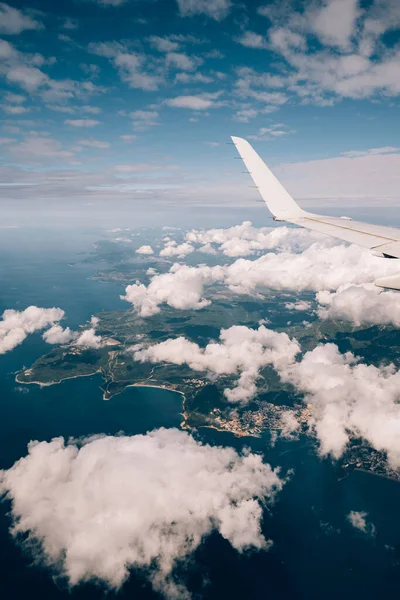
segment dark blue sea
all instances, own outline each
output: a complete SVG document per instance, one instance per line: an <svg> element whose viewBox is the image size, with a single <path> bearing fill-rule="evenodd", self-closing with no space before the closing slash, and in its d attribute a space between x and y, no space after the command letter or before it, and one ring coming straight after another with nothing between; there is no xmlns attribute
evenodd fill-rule
<svg viewBox="0 0 400 600"><path fill-rule="evenodd" d="M292 442L279 442L271 449L268 432L263 439L242 438L205 428L197 434L204 442L220 445L231 445L238 449L246 446L263 453L267 462L281 466L283 472L294 471L273 507L264 511L263 529L267 538L275 541L271 551L239 554L217 534L212 534L199 549L182 576L196 599L305 599L369 599L397 597L400 591L400 483L358 471L343 479L337 467L328 460L319 459L311 442L305 438ZM127 434L143 433L158 427L180 427L181 396L161 389L131 388L108 402L103 401L98 376L70 380L50 387L18 386L14 380L16 370L28 365L49 349L38 334L29 337L21 346L0 358L0 469L8 468L25 453L29 440L49 440L55 436L78 437L97 433L116 434L123 431ZM32 304L44 307L59 306L65 310L67 317L65 324L75 328L103 309L127 309L127 305L118 298L124 287L117 283L103 283L89 278L96 269L103 268L104 264L85 261L100 233L95 231L16 230L2 230L0 245L0 312L7 308L23 309ZM99 586L88 583L69 590L49 569L33 563L32 558L10 535L9 502L0 503L0 568L1 598L5 600L70 600L103 598L107 591ZM159 598L140 573L134 572L118 595L122 599L134 598L140 600ZM376 536L366 535L350 526L346 517L351 510L367 512L376 529Z"/></svg>

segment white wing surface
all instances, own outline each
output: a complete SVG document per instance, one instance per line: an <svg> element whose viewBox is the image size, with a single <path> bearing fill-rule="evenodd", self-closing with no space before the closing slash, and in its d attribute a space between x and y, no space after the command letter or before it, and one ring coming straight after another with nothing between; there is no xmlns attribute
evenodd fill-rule
<svg viewBox="0 0 400 600"><path fill-rule="evenodd" d="M238 137L231 137L233 142L237 149L246 167L268 208L276 220L282 220L350 242L369 249L378 255L389 258L400 258L400 229L354 221L345 217L327 217L303 211L273 174L260 157L246 140ZM388 285L382 285L383 280L376 284L385 287L393 287Z"/></svg>

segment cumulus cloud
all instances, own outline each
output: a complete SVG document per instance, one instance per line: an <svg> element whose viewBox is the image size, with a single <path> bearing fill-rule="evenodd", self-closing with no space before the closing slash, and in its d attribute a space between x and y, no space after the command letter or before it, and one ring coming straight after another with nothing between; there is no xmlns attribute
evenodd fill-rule
<svg viewBox="0 0 400 600"><path fill-rule="evenodd" d="M179 310L193 309L197 310L207 306L210 302L202 297L204 285L212 281L217 281L223 274L218 274L215 268L204 267L199 270L183 265L172 265L170 272L159 275L154 275L148 287L138 281L126 287L125 295L120 298L132 304L141 317L147 317L159 313L161 304L165 303Z"/></svg>
<svg viewBox="0 0 400 600"><path fill-rule="evenodd" d="M188 598L188 592L174 577L175 566L189 557L212 530L217 530L239 553L249 548L268 549L271 543L261 534L262 502L272 501L284 484L278 471L263 463L260 455L249 454L240 455L232 448L212 447L196 441L188 434L175 429L160 429L144 435L114 437L98 436L66 444L61 437L48 442L31 442L28 447L28 454L8 470L0 472L0 490L12 503L13 535L26 534L39 543L33 547L47 563L67 577L71 585L90 580L101 581L111 588L118 589L128 577L131 568L144 569L154 588L169 598Z"/></svg>
<svg viewBox="0 0 400 600"><path fill-rule="evenodd" d="M330 456L336 459L342 456L350 439L363 438L371 447L386 454L389 463L393 468L400 469L400 372L393 364L376 366L364 363L351 352L341 353L336 345L331 343L320 345L301 356L299 343L285 334L272 331L262 326L255 330L242 326L235 326L221 332L218 342L209 342L204 348L181 337L142 348L137 346L132 349L134 359L142 362L165 363L184 365L213 379L230 376L234 387L226 387L224 394L230 402L246 402L257 393L257 385L262 368L268 365L273 367L284 384L290 384L308 407L308 426L318 440L320 456ZM284 435L292 437L299 428L293 411L282 423Z"/></svg>
<svg viewBox="0 0 400 600"><path fill-rule="evenodd" d="M280 419L280 423L281 427L280 436L289 440L292 440L297 438L300 428L300 424L296 418L294 411L286 410L281 413Z"/></svg>
<svg viewBox="0 0 400 600"><path fill-rule="evenodd" d="M149 245L143 245L136 250L136 253L140 254L149 255L154 254L154 252L153 248Z"/></svg>
<svg viewBox="0 0 400 600"><path fill-rule="evenodd" d="M185 71L194 71L203 61L200 57L196 57L190 56L185 53L181 52L168 52L165 57L166 65L173 68Z"/></svg>
<svg viewBox="0 0 400 600"><path fill-rule="evenodd" d="M342 47L345 49L349 46L354 30L356 21L360 13L358 6L358 0L329 0L312 14L311 23L314 30L320 38L325 44Z"/></svg>
<svg viewBox="0 0 400 600"><path fill-rule="evenodd" d="M97 349L103 346L103 340L101 336L96 335L96 328L99 322L97 317L92 316L90 322L90 327L81 331L73 331L68 327L64 329L59 324L55 324L49 329L45 331L42 337L49 344L64 344L71 343L77 346L82 346Z"/></svg>
<svg viewBox="0 0 400 600"><path fill-rule="evenodd" d="M261 35L251 31L245 31L241 36L236 39L237 42L246 47L258 49L267 49L268 45L267 41Z"/></svg>
<svg viewBox="0 0 400 600"><path fill-rule="evenodd" d="M104 149L105 149L109 148L111 144L107 142L101 140L91 139L85 139L77 141L79 145L91 148Z"/></svg>
<svg viewBox="0 0 400 600"><path fill-rule="evenodd" d="M285 306L288 310L306 311L310 309L311 307L311 303L306 301L297 301L299 302L286 303Z"/></svg>
<svg viewBox="0 0 400 600"><path fill-rule="evenodd" d="M75 127L79 128L86 127L92 127L96 126L101 123L100 122L100 121L92 119L67 119L66 121L65 119L65 124Z"/></svg>
<svg viewBox="0 0 400 600"><path fill-rule="evenodd" d="M164 248L160 252L160 256L167 257L176 256L183 257L193 252L195 248L190 244L186 242L178 245L174 240L168 240Z"/></svg>
<svg viewBox="0 0 400 600"><path fill-rule="evenodd" d="M353 323L357 326L364 325L391 325L396 327L400 327L400 298L398 292L388 291L382 291L373 284L362 284L358 285L346 284L339 287L336 292L322 291L317 294L316 298L320 305L318 312L319 318L349 321Z"/></svg>
<svg viewBox="0 0 400 600"><path fill-rule="evenodd" d="M198 95L183 95L168 99L163 102L168 106L176 108L181 108L199 111L206 110L215 107L219 105L217 101L222 92L216 92L214 93L205 93Z"/></svg>
<svg viewBox="0 0 400 600"><path fill-rule="evenodd" d="M139 131L144 130L151 127L159 125L158 119L159 117L159 112L152 110L151 111L145 110L138 110L130 112L128 116L132 119L132 125L134 129Z"/></svg>
<svg viewBox="0 0 400 600"><path fill-rule="evenodd" d="M248 138L254 140L258 141L275 139L286 135L294 133L294 131L287 129L285 125L281 123L278 123L266 128L260 128L256 135L249 135ZM270 99L266 101L271 101Z"/></svg>
<svg viewBox="0 0 400 600"><path fill-rule="evenodd" d="M243 326L234 326L225 330L221 330L219 342L210 342L204 349L183 337L169 340L133 351L133 359L143 362L150 362L154 363L165 362L179 365L186 364L195 371L201 371L213 376L230 375L238 377L235 387L224 389L224 394L230 402L246 402L256 394L257 388L256 383L260 375L260 370L263 366L272 365L277 369L283 368L293 361L300 348L297 342L292 340L284 333L278 333L268 329L262 325L256 330Z"/></svg>
<svg viewBox="0 0 400 600"><path fill-rule="evenodd" d="M335 344L326 344L306 353L301 360L279 371L282 381L292 384L298 392L302 393L312 413L310 424L318 437L321 455L330 455L337 458L342 455L351 436L364 438L374 449L386 452L391 465L396 468L400 468L400 372L392 365L378 367L362 363L352 352L341 354Z"/></svg>
<svg viewBox="0 0 400 600"><path fill-rule="evenodd" d="M0 33L8 35L19 34L23 31L28 30L37 30L43 28L43 24L32 17L24 13L16 8L12 7L5 3L0 3Z"/></svg>
<svg viewBox="0 0 400 600"><path fill-rule="evenodd" d="M149 39L151 46L160 52L165 52L165 53L177 51L180 47L178 43L170 38L171 37L150 36Z"/></svg>
<svg viewBox="0 0 400 600"><path fill-rule="evenodd" d="M59 324L55 324L49 329L43 333L43 338L47 343L52 344L63 344L68 343L74 340L77 334L68 327L64 329Z"/></svg>
<svg viewBox="0 0 400 600"><path fill-rule="evenodd" d="M315 242L320 242L327 246L338 245L337 241L317 233L298 228L296 229L285 227L253 227L251 221L245 221L239 225L228 228L217 228L202 230L193 229L186 234L186 239L189 243L203 246L202 251L206 253L209 248L213 254L216 246L224 255L232 257L248 256L264 250L285 249L297 252L305 249Z"/></svg>
<svg viewBox="0 0 400 600"><path fill-rule="evenodd" d="M371 523L369 525L367 521L368 513L361 511L352 511L348 514L347 519L353 527L364 533L371 535L375 535L375 526Z"/></svg>
<svg viewBox="0 0 400 600"><path fill-rule="evenodd" d="M258 87L267 91L272 87L283 88L288 95L297 95L302 103L313 103L325 106L333 104L344 97L357 99L378 96L396 96L399 92L398 74L399 64L399 53L397 48L386 42L384 36L399 27L400 15L397 0L376 1L367 6L357 0L321 0L294 6L292 2L272 3L258 9L258 13L268 17L272 25L268 30L269 46L286 62L287 70L283 69L281 75L272 75L268 72L260 73ZM317 36L321 45L316 49L314 42Z"/></svg>
<svg viewBox="0 0 400 600"><path fill-rule="evenodd" d="M130 87L140 89L147 91L154 91L158 89L160 85L164 81L163 74L160 72L158 63L153 61L150 56L140 52L132 52L127 45L122 44L119 42L94 42L89 45L89 51L100 56L107 58L117 70L122 81L126 82Z"/></svg>
<svg viewBox="0 0 400 600"><path fill-rule="evenodd" d="M0 40L0 75L5 78L8 84L20 87L30 95L38 96L45 104L63 106L70 100L81 100L94 93L103 93L105 88L94 84L89 80L79 81L70 78L64 79L53 79L41 68L45 66L53 64L55 59L51 57L47 58L38 53L33 54L21 52L10 43L4 40Z"/></svg>
<svg viewBox="0 0 400 600"><path fill-rule="evenodd" d="M374 256L368 251L356 246L339 245L328 238L318 238L322 241L308 243L315 238L305 231L288 229L283 232L279 229L269 233L260 245L265 248L268 244L273 245L287 237L289 247L279 252L270 252L254 260L239 259L229 265L210 267L206 266L190 267L186 265L174 264L168 273L154 276L147 287L138 282L127 287L124 299L132 303L142 317L147 317L160 311L160 306L164 303L179 309L201 309L211 302L203 297L205 287L217 283L223 285L232 292L239 294L261 294L268 289L298 291L336 291L342 286L348 283L356 284L369 283L382 276L394 274L399 270L394 261L385 261ZM244 251L240 237L223 243L225 253L235 255L239 250ZM209 239L214 240L215 232L210 239L207 234L192 233L187 236L189 243L199 241L207 243ZM308 246L303 252L294 252L290 249L290 240L292 236L295 243L305 241Z"/></svg>
<svg viewBox="0 0 400 600"><path fill-rule="evenodd" d="M30 306L22 311L10 309L4 311L0 323L0 354L3 354L13 349L24 341L27 335L45 328L51 325L52 326L63 318L65 313L61 308L42 308L34 306Z"/></svg>
<svg viewBox="0 0 400 600"><path fill-rule="evenodd" d="M91 327L85 330L81 333L77 335L74 344L80 346L97 349L101 347L103 341L101 336L96 335L96 328L99 322L98 318L93 316L90 321Z"/></svg>
<svg viewBox="0 0 400 600"><path fill-rule="evenodd" d="M136 135L124 134L126 135L121 135L119 136L122 141L126 143L131 143L135 141L137 136Z"/></svg>
<svg viewBox="0 0 400 600"><path fill-rule="evenodd" d="M12 156L28 164L40 164L41 162L58 161L65 162L69 164L76 164L75 153L70 149L65 149L59 141L48 136L41 136L35 132L27 136L21 140L9 146L9 151Z"/></svg>
<svg viewBox="0 0 400 600"><path fill-rule="evenodd" d="M177 1L181 16L193 16L199 14L204 14L213 19L219 21L225 18L228 14L231 8L231 0L177 0Z"/></svg>

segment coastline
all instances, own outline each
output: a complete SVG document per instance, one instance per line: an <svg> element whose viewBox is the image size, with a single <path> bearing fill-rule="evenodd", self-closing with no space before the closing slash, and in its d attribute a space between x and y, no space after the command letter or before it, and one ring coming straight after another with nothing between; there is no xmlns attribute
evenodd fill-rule
<svg viewBox="0 0 400 600"><path fill-rule="evenodd" d="M93 372L85 374L77 375L73 375L64 377L58 381L47 382L35 381L21 381L18 379L19 373L15 376L15 381L21 385L29 385L33 384L38 385L41 387L46 387L59 384L67 380L76 378L87 377L95 375L101 372L101 370L97 370Z"/></svg>
<svg viewBox="0 0 400 600"><path fill-rule="evenodd" d="M182 405L184 404L185 397L184 393L180 391L170 387L161 385L153 385L142 383L133 383L125 386L121 391L114 393L109 397L105 397L106 392L103 389L103 400L107 401L111 399L111 398L124 392L127 388L134 387L143 387L159 389L163 389L172 392L174 392L181 395L184 399Z"/></svg>
<svg viewBox="0 0 400 600"><path fill-rule="evenodd" d="M48 387L53 385L57 385L65 381L72 379L93 376L103 372L101 368L93 372L84 374L67 376L57 381L44 382L42 381L21 381L19 378L20 372L15 377L15 382L21 385L37 385L40 387ZM179 394L183 397L182 407L184 406L185 394L183 392L171 387L164 385L148 384L140 382L138 383L132 383L125 386L121 391L113 393L110 397L106 397L106 391L100 387L103 392L103 400L108 401L114 396L121 394L126 389L130 387L145 387L158 389L162 389Z"/></svg>

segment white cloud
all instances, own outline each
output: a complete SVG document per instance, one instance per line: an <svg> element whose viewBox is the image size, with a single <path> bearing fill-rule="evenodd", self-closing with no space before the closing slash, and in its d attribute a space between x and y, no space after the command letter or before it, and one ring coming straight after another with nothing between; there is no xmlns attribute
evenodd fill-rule
<svg viewBox="0 0 400 600"><path fill-rule="evenodd" d="M58 324L56 324L46 331L44 333L42 337L47 343L52 344L63 344L68 343L74 340L77 334L68 327L64 329Z"/></svg>
<svg viewBox="0 0 400 600"><path fill-rule="evenodd" d="M21 104L25 102L26 100L26 96L9 92L4 95L4 100L9 103L16 104Z"/></svg>
<svg viewBox="0 0 400 600"><path fill-rule="evenodd" d="M126 287L125 295L120 297L133 305L136 310L137 310L141 317L147 317L160 312L160 305L164 302L173 307L181 310L192 309L198 310L208 305L210 302L202 298L204 283L218 278L216 271L206 267L200 271L183 265L174 265L171 269L169 273L154 276L147 288L138 281L134 284Z"/></svg>
<svg viewBox="0 0 400 600"><path fill-rule="evenodd" d="M289 440L293 440L297 438L300 430L300 424L297 420L294 411L290 410L286 410L281 413L279 421L281 427L280 436Z"/></svg>
<svg viewBox="0 0 400 600"><path fill-rule="evenodd" d="M111 6L115 7L120 6L128 1L126 0L92 0L94 1L101 5L106 6Z"/></svg>
<svg viewBox="0 0 400 600"><path fill-rule="evenodd" d="M180 13L183 17L204 14L213 19L219 21L224 19L228 14L231 8L231 0L177 0Z"/></svg>
<svg viewBox="0 0 400 600"><path fill-rule="evenodd" d="M79 140L78 143L79 145L92 148L102 149L106 149L110 147L110 143L104 141L92 139L85 139L83 140Z"/></svg>
<svg viewBox="0 0 400 600"><path fill-rule="evenodd" d="M149 73L146 66L146 59L141 55L129 53L121 53L114 58L114 62L120 73L122 80L128 83L130 87L140 89L146 91L157 91L163 80L162 75Z"/></svg>
<svg viewBox="0 0 400 600"><path fill-rule="evenodd" d="M355 25L360 12L358 5L358 0L329 0L322 5L323 6L314 12L311 18L311 25L319 37L322 43L330 45L339 46L345 49L348 48L352 37L355 32Z"/></svg>
<svg viewBox="0 0 400 600"><path fill-rule="evenodd" d="M131 244L133 243L132 239L125 237L118 237L113 241L119 242Z"/></svg>
<svg viewBox="0 0 400 600"><path fill-rule="evenodd" d="M258 49L264 49L268 48L268 44L266 40L261 35L251 31L245 31L240 37L236 38L237 42L246 47Z"/></svg>
<svg viewBox="0 0 400 600"><path fill-rule="evenodd" d="M216 529L239 553L247 549L268 549L271 544L261 533L262 501L272 502L284 483L278 473L262 462L261 456L249 453L241 456L232 448L213 447L196 442L191 436L176 429L161 429L143 435L114 437L98 436L65 445L63 438L56 438L49 442L31 442L28 447L28 454L8 470L0 472L0 492L12 501L13 534L26 533L39 544L31 547L46 563L62 573L72 586L90 580L101 581L111 588L119 589L128 577L130 568L138 568L149 577L154 588L170 599L188 598L188 592L173 576L175 566L190 557L206 536Z"/></svg>
<svg viewBox="0 0 400 600"><path fill-rule="evenodd" d="M75 30L79 28L79 23L77 20L69 18L65 18L65 20L62 26L63 26L64 29L69 30Z"/></svg>
<svg viewBox="0 0 400 600"><path fill-rule="evenodd" d="M0 104L0 109L9 114L16 115L23 114L27 112L29 112L30 109L26 107L20 105L14 104L16 105L6 104Z"/></svg>
<svg viewBox="0 0 400 600"><path fill-rule="evenodd" d="M232 292L239 294L260 295L267 289L299 291L337 291L342 285L369 283L380 277L397 273L398 269L396 262L375 257L368 251L356 246L339 245L331 238L320 236L316 242L315 234L302 230L289 229L284 230L276 229L264 238L262 233L258 248L277 248L281 242L282 252L270 252L254 260L239 259L229 265L210 267L206 266L190 267L186 265L174 264L168 273L154 276L147 287L140 282L127 286L124 299L132 303L142 318L160 312L160 306L165 303L172 307L184 310L205 308L211 301L203 297L205 287L218 283L224 285ZM239 237L224 241L226 233L222 233L220 238L226 254L233 256L254 249L253 245L242 245L242 241ZM187 233L187 241L192 245L197 240L203 244L214 242L222 230L211 230L211 234L195 232ZM302 252L293 252L300 239L306 247ZM251 228L245 223L241 227L252 235ZM286 241L286 248L282 243L281 235ZM291 237L293 246L290 248ZM202 251L208 249L203 246Z"/></svg>
<svg viewBox="0 0 400 600"><path fill-rule="evenodd" d="M159 171L163 170L168 171L177 169L179 167L175 165L160 165L144 163L130 163L118 165L114 167L114 172L124 174L135 173L139 173Z"/></svg>
<svg viewBox="0 0 400 600"><path fill-rule="evenodd" d="M165 57L167 66L171 67L185 71L194 71L203 61L198 57L191 57L184 53L180 52L168 52Z"/></svg>
<svg viewBox="0 0 400 600"><path fill-rule="evenodd" d="M80 331L73 331L68 327L64 329L58 324L54 324L51 328L45 331L42 337L48 344L63 344L72 343L77 346L83 346L96 349L102 347L103 341L102 337L96 335L96 328L99 322L98 318L92 315L90 322L91 327L79 332Z"/></svg>
<svg viewBox="0 0 400 600"><path fill-rule="evenodd" d="M348 284L339 287L336 292L322 291L317 294L316 298L320 305L318 312L319 318L328 319L350 321L357 326L364 325L391 325L396 327L400 327L400 298L398 292L388 291L383 291L372 284L360 284L358 285Z"/></svg>
<svg viewBox="0 0 400 600"><path fill-rule="evenodd" d="M349 206L366 205L373 201L381 206L383 199L392 199L398 204L398 185L397 174L400 168L400 153L396 152L373 154L366 150L361 156L349 157L344 156L326 159L288 164L281 164L274 168L275 175L284 182L286 187L294 191L294 195L301 198L324 198L336 202L338 198L347 198Z"/></svg>
<svg viewBox="0 0 400 600"><path fill-rule="evenodd" d="M71 164L76 164L75 153L73 150L66 150L58 140L50 137L35 134L26 136L22 141L17 142L9 147L9 151L11 155L21 161L28 163L39 164L43 162L56 161L65 162Z"/></svg>
<svg viewBox="0 0 400 600"><path fill-rule="evenodd" d="M4 311L0 323L0 354L3 354L13 349L24 341L27 335L53 325L64 317L64 311L59 308L41 308L34 306L30 306L22 311L10 309Z"/></svg>
<svg viewBox="0 0 400 600"><path fill-rule="evenodd" d="M349 159L344 157L298 163L280 164L272 169L294 198L298 198L303 207L311 206L313 212L318 204L324 211L329 214L331 206L342 206L342 215L350 207L379 207L380 210L398 205L398 183L397 174L400 170L400 154L384 154ZM47 198L57 198L57 202L49 203L46 212L46 219L55 214L56 206L63 202L72 222L72 206L84 203L95 203L99 207L107 201L113 202L117 211L122 210L123 203L115 202L117 198L132 198L133 181L130 187L117 178L114 171L94 164L88 169L72 168L54 173L54 155L40 160L52 168L36 170L22 168L18 165L26 160L13 160L14 166L0 168L3 182L12 184L7 187L7 197L15 208L24 205L27 209ZM187 171L176 175L165 174L158 178L157 184L150 175L143 183L147 188L143 195L135 193L135 204L143 220L150 208L160 217L167 203L175 218L181 218L182 202L186 206L202 205L210 209L225 207L228 197L230 209L245 208L259 201L258 191L247 188L245 182L240 185L226 173L218 183L205 177L197 186ZM21 132L14 120L12 126L7 123L3 128L4 132L8 131L11 137ZM82 136L83 132L97 133L95 129L74 129ZM57 148L63 152L75 152L74 148L66 146ZM31 147L29 163L35 163L34 147ZM80 158L76 156L66 157L65 163L75 161ZM24 183L30 183L28 202ZM266 210L265 223L270 223ZM18 125L25 128L26 124L21 121ZM126 131L131 129L128 121ZM96 218L102 218L99 211Z"/></svg>
<svg viewBox="0 0 400 600"><path fill-rule="evenodd" d="M168 241L164 247L160 252L160 256L164 257L168 257L177 256L180 258L186 256L194 251L194 247L190 244L186 242L178 245L175 241L171 240L173 241Z"/></svg>
<svg viewBox="0 0 400 600"><path fill-rule="evenodd" d="M98 65L91 63L80 63L79 66L85 74L86 74L93 78L98 77L101 71L100 67Z"/></svg>
<svg viewBox="0 0 400 600"><path fill-rule="evenodd" d="M386 154L396 154L400 153L400 148L396 147L386 146L388 147L374 148L365 150L355 151L349 151L341 153L345 156L352 158L366 156Z"/></svg>
<svg viewBox="0 0 400 600"><path fill-rule="evenodd" d="M55 105L47 104L46 107L47 108L52 111L57 112L68 114L74 114L76 111L74 107L62 105Z"/></svg>
<svg viewBox="0 0 400 600"><path fill-rule="evenodd" d="M235 83L234 94L240 98L250 98L262 104L256 108L257 113L266 114L277 109L277 107L286 103L289 97L287 93L288 82L283 76L272 75L268 73L257 73L252 68L246 67L238 67L237 72L238 78ZM256 109L253 105L244 108Z"/></svg>
<svg viewBox="0 0 400 600"><path fill-rule="evenodd" d="M160 52L164 52L166 53L171 52L175 52L179 49L179 45L176 41L172 41L169 37L151 36L149 39L151 46Z"/></svg>
<svg viewBox="0 0 400 600"><path fill-rule="evenodd" d="M28 30L38 30L43 28L43 24L26 14L16 8L12 7L5 3L0 3L0 34L4 34L8 35L15 34L19 34L23 31Z"/></svg>
<svg viewBox="0 0 400 600"><path fill-rule="evenodd" d="M84 105L80 107L79 106L79 110L92 114L99 114L103 111L99 107L90 105Z"/></svg>
<svg viewBox="0 0 400 600"><path fill-rule="evenodd" d="M164 102L167 106L178 108L182 108L187 109L201 111L214 107L218 105L217 100L221 94L219 91L215 93L207 93L199 95L184 95L173 98L166 99Z"/></svg>
<svg viewBox="0 0 400 600"><path fill-rule="evenodd" d="M91 328L90 329L84 330L77 338L74 343L75 345L80 346L97 349L102 346L102 337L95 334L95 329Z"/></svg>
<svg viewBox="0 0 400 600"><path fill-rule="evenodd" d="M137 137L136 135L126 134L122 135L120 135L120 139L124 142L127 143L131 143L135 141Z"/></svg>
<svg viewBox="0 0 400 600"><path fill-rule="evenodd" d="M277 333L262 326L256 330L243 326L235 326L220 331L220 342L210 342L204 349L182 337L167 340L143 349L134 350L133 356L135 360L154 363L165 362L179 365L186 364L195 371L201 371L213 376L230 375L238 375L235 387L225 389L224 394L230 402L246 402L256 394L257 390L256 382L259 377L259 371L263 366L272 365L277 369L283 368L293 361L300 348L297 342L292 340L284 333Z"/></svg>
<svg viewBox="0 0 400 600"><path fill-rule="evenodd" d="M129 116L132 120L132 125L134 129L139 131L147 129L147 128L159 125L158 118L159 120L159 112L152 110L137 110L129 113Z"/></svg>
<svg viewBox="0 0 400 600"><path fill-rule="evenodd" d="M256 109L252 108L243 108L236 112L234 116L235 120L239 121L240 122L247 123L252 119L256 118L260 112Z"/></svg>
<svg viewBox="0 0 400 600"><path fill-rule="evenodd" d="M331 105L342 98L360 98L390 96L397 96L400 90L399 81L400 55L397 48L383 38L386 33L399 27L400 14L396 0L377 1L366 7L356 0L320 0L299 5L296 10L290 2L275 3L259 8L258 13L268 17L272 25L267 32L270 46L286 63L279 76L272 76L289 95L297 96L301 103L314 103L320 105ZM267 72L258 74L260 78L265 78L264 88L268 89ZM320 44L319 49L315 44L316 35Z"/></svg>
<svg viewBox="0 0 400 600"><path fill-rule="evenodd" d="M352 511L351 511L347 517L352 526L364 532L366 532L366 520L367 514L366 512Z"/></svg>
<svg viewBox="0 0 400 600"><path fill-rule="evenodd" d="M150 255L154 254L154 252L153 248L149 245L143 245L135 251L137 252L135 253L146 255Z"/></svg>
<svg viewBox="0 0 400 600"><path fill-rule="evenodd" d="M33 54L20 52L11 44L4 40L0 40L0 74L10 85L17 85L30 94L40 99L45 103L51 105L64 105L71 100L76 99L80 100L90 95L106 92L104 87L94 85L90 80L78 81L71 79L53 79L40 68L54 64L54 57L47 58L38 53Z"/></svg>
<svg viewBox="0 0 400 600"><path fill-rule="evenodd" d="M103 340L101 336L96 335L96 328L100 320L96 317L92 316L90 321L91 327L82 331L82 333L76 334L76 338L73 345L88 347L89 348L99 349L103 344Z"/></svg>
<svg viewBox="0 0 400 600"><path fill-rule="evenodd" d="M290 310L305 311L310 310L311 307L311 303L306 301L296 301L298 302L287 303L286 302L285 307Z"/></svg>
<svg viewBox="0 0 400 600"><path fill-rule="evenodd" d="M228 228L215 228L204 230L190 230L185 237L190 244L203 246L201 251L215 253L214 246L218 246L220 251L225 255L231 257L248 256L264 250L278 249L298 252L309 248L315 241L328 246L338 245L334 240L320 234L311 232L300 228L296 229L285 227L253 227L251 221L245 221L239 225Z"/></svg>
<svg viewBox="0 0 400 600"><path fill-rule="evenodd" d="M303 252L298 254L290 252L268 253L253 261L240 259L225 269L225 283L234 291L241 293L248 293L265 288L299 291L305 290L318 291L324 289L335 290L345 283L358 283L369 282L379 277L381 273L395 274L396 267L387 261L374 257L367 251L355 246L348 246L340 245L329 247L316 242Z"/></svg>
<svg viewBox="0 0 400 600"><path fill-rule="evenodd" d="M304 394L304 399L312 413L310 424L319 440L321 456L330 455L336 458L340 457L345 449L350 437L362 437L375 449L387 453L389 463L395 468L400 468L400 371L396 371L394 365L378 367L361 363L359 359L350 352L341 354L335 344L326 344L306 353L300 361L289 366L279 372L281 379L292 384L298 392Z"/></svg>
<svg viewBox="0 0 400 600"><path fill-rule="evenodd" d="M65 123L66 124L75 127L92 127L96 126L100 124L100 121L92 119L75 119L73 120L69 119L64 121Z"/></svg>
<svg viewBox="0 0 400 600"><path fill-rule="evenodd" d="M392 468L400 468L400 372L393 364L376 366L363 363L351 351L341 355L337 346L331 343L319 346L301 356L299 343L285 334L271 331L261 325L257 331L240 325L221 331L219 342L210 342L203 348L181 337L142 348L135 346L132 350L135 359L157 363L187 364L191 369L201 372L212 378L235 376L234 387L227 387L224 392L229 401L244 402L257 393L257 381L264 366L271 365L277 372L283 383L292 385L297 394L302 394L309 412L308 425L319 441L320 455L338 458L343 454L350 439L361 438L377 450L385 453ZM287 423L282 422L287 436L292 435L298 430L292 414Z"/></svg>
<svg viewBox="0 0 400 600"><path fill-rule="evenodd" d="M193 230L186 234L186 240L193 244L199 244L203 245L203 253L208 248L215 251L213 244L219 246L219 250L229 256L241 256L251 254L265 247L265 243L268 237L271 232L271 228L253 228L250 221L246 221L240 225L225 229Z"/></svg>
<svg viewBox="0 0 400 600"><path fill-rule="evenodd" d="M269 140L281 137L295 132L290 130L283 124L279 123L272 125L269 127L260 128L257 135L249 135L248 138L254 140L262 141L263 140Z"/></svg>
<svg viewBox="0 0 400 600"><path fill-rule="evenodd" d="M375 528L373 524L368 524L367 519L368 513L361 511L352 511L347 515L347 519L353 527L364 533L371 535L375 535Z"/></svg>
<svg viewBox="0 0 400 600"><path fill-rule="evenodd" d="M102 42L89 44L89 51L100 56L106 57L113 65L117 70L122 81L126 82L130 87L147 91L156 91L164 81L164 77L161 71L158 63L153 61L151 57L139 52L133 52L119 42Z"/></svg>

